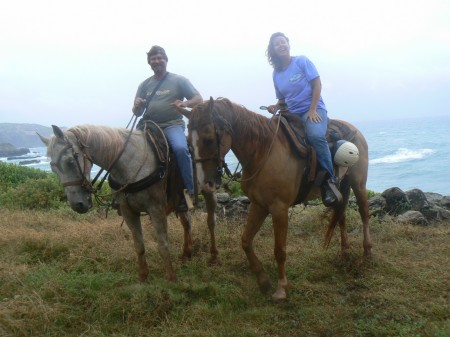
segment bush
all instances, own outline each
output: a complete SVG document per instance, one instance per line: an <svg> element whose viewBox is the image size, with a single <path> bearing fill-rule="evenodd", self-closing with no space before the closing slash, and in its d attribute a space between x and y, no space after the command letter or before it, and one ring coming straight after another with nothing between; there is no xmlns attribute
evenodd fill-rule
<svg viewBox="0 0 450 337"><path fill-rule="evenodd" d="M10 164L0 162L0 206L10 209L30 209L34 210L41 209L58 209L66 207L66 198L64 190L56 174L32 168ZM113 198L109 185L106 181L94 199L94 207L107 207Z"/></svg>
<svg viewBox="0 0 450 337"><path fill-rule="evenodd" d="M61 207L65 198L64 191L55 174L36 169L10 164L0 163L0 206L14 209L55 209Z"/></svg>
<svg viewBox="0 0 450 337"><path fill-rule="evenodd" d="M226 192L230 194L231 197L235 197L242 196L245 194L242 190L240 181L231 180L227 177L224 175L222 178L223 184L223 188Z"/></svg>
<svg viewBox="0 0 450 337"><path fill-rule="evenodd" d="M30 179L41 179L46 178L50 173L37 169L5 163L0 162L0 185L1 189L18 185Z"/></svg>

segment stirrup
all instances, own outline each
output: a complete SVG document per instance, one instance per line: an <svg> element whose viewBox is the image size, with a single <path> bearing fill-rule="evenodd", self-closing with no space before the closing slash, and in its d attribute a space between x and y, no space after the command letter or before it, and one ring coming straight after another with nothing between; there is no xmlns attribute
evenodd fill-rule
<svg viewBox="0 0 450 337"><path fill-rule="evenodd" d="M331 179L330 179L325 182L330 189L336 197L336 203L340 204L341 202L342 204L343 199L342 195L338 189L337 190L336 184L331 181Z"/></svg>
<svg viewBox="0 0 450 337"><path fill-rule="evenodd" d="M184 188L183 193L186 203L188 210L192 210L194 207L193 202L189 193L186 188L185 190Z"/></svg>

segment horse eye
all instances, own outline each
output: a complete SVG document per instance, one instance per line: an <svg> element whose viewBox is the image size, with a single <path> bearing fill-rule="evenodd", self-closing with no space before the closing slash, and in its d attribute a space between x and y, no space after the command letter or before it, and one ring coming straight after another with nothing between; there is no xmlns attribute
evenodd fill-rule
<svg viewBox="0 0 450 337"><path fill-rule="evenodd" d="M67 164L70 166L75 166L75 162L74 158L70 158L67 160Z"/></svg>
<svg viewBox="0 0 450 337"><path fill-rule="evenodd" d="M205 146L212 146L214 143L214 139L204 139L203 143L204 143Z"/></svg>

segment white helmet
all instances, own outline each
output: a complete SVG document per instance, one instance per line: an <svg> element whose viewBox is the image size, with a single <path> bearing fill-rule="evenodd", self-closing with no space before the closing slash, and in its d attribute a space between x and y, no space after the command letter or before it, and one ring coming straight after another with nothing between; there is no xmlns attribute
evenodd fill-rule
<svg viewBox="0 0 450 337"><path fill-rule="evenodd" d="M359 151L357 147L352 143L348 141L342 140L338 140L335 145L334 157L334 161L338 166L349 167L353 165L358 161L359 157Z"/></svg>

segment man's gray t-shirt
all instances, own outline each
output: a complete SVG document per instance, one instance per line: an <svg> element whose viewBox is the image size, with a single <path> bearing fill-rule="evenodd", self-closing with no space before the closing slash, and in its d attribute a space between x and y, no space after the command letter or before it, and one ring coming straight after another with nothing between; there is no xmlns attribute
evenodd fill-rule
<svg viewBox="0 0 450 337"><path fill-rule="evenodd" d="M144 120L151 120L158 124L161 128L165 128L169 126L178 125L185 126L182 115L177 111L175 106L171 105L177 100L189 99L200 94L187 78L173 73L168 73L164 81L158 89L149 103L145 112L142 116ZM140 84L137 91L136 96L147 100L157 86L159 81L152 76Z"/></svg>

